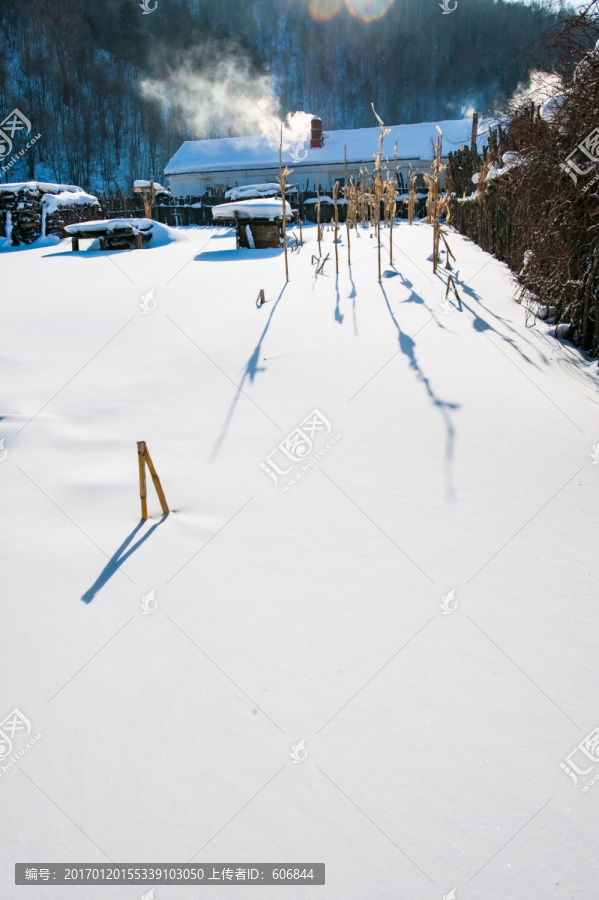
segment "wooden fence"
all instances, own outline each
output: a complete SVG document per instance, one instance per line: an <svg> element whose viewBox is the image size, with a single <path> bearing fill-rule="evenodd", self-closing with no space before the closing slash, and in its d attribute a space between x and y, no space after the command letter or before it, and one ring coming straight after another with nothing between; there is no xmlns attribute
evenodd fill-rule
<svg viewBox="0 0 599 900"><path fill-rule="evenodd" d="M184 226L213 226L212 207L226 201L224 197L216 197L212 195L159 198L153 207L153 219L171 227ZM143 202L140 194L135 194L129 197L119 195L97 195L104 218L139 218L145 216ZM305 201L317 198L314 190L299 193L297 200L300 218L305 221L316 221L316 204ZM321 222L326 223L334 216L334 204L321 201ZM407 204L398 201L396 218L407 218ZM418 199L416 210L416 217L425 216L425 199ZM338 207L339 222L345 222L347 206L340 203Z"/></svg>

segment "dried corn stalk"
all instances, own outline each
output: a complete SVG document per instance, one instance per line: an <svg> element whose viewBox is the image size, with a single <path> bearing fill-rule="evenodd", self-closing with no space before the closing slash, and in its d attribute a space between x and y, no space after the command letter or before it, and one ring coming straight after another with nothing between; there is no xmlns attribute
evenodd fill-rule
<svg viewBox="0 0 599 900"><path fill-rule="evenodd" d="M410 225L413 223L415 215L415 210L417 201L416 182L416 175L410 167L409 180L409 187L408 198L403 201L407 204L408 210L408 220Z"/></svg>

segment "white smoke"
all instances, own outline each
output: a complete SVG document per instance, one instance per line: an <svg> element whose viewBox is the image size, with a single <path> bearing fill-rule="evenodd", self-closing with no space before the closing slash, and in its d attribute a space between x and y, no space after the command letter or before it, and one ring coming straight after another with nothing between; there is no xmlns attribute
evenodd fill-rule
<svg viewBox="0 0 599 900"><path fill-rule="evenodd" d="M190 61L183 61L163 79L143 79L140 84L143 95L160 103L164 112L169 116L176 115L196 138L226 137L250 135L264 135L278 145L282 126L285 147L306 139L310 132L311 115L304 112L288 113L283 121L278 114L279 106L273 80L270 75L258 75L252 72L248 64L240 54L234 58L221 58L210 70L210 76L194 71Z"/></svg>
<svg viewBox="0 0 599 900"><path fill-rule="evenodd" d="M537 70L532 70L529 75L528 81L519 83L518 87L509 100L509 110L515 110L523 106L533 103L543 106L563 90L562 80L558 74Z"/></svg>

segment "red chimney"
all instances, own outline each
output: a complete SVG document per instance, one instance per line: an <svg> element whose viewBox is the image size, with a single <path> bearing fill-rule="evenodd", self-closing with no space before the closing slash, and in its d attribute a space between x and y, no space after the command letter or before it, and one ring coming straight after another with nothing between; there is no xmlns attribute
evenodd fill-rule
<svg viewBox="0 0 599 900"><path fill-rule="evenodd" d="M322 147L324 143L324 139L322 127L322 121L319 117L313 116L311 123L311 140L310 147L315 148Z"/></svg>

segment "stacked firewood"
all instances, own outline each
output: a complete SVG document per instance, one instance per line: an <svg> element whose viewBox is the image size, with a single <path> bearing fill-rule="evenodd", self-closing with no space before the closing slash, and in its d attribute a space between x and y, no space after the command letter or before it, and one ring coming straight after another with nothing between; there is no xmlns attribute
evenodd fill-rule
<svg viewBox="0 0 599 900"><path fill-rule="evenodd" d="M55 194L60 192L60 185L52 186L52 190L45 189L39 184L34 182L25 184L17 189L9 184L0 186L0 236L11 237L13 245L30 244L42 236L42 199L47 194ZM97 200L91 198L89 203L62 204L47 214L45 221L45 233L65 237L65 225L101 218L101 210Z"/></svg>
<svg viewBox="0 0 599 900"><path fill-rule="evenodd" d="M41 207L40 203L41 193L30 188L22 188L17 191L11 190L3 190L3 186L0 186L0 210L4 224L5 237L7 232L9 221L12 226L11 234L12 242L15 246L22 243L30 244L41 235Z"/></svg>
<svg viewBox="0 0 599 900"><path fill-rule="evenodd" d="M65 226L82 222L96 220L102 218L101 209L97 201L94 203L84 204L78 203L71 206L63 204L54 211L46 214L45 227L46 235L56 235L62 238L66 236Z"/></svg>

